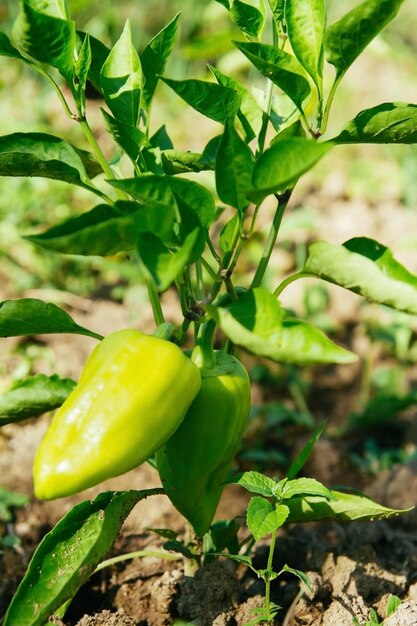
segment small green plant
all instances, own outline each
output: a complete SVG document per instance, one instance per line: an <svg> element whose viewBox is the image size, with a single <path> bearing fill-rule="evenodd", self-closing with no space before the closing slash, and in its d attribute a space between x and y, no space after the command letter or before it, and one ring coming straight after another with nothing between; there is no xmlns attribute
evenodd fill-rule
<svg viewBox="0 0 417 626"><path fill-rule="evenodd" d="M374 609L370 609L369 614L369 619L361 625L355 617L352 622L353 626L380 626L384 624L384 620L380 622L378 615ZM401 599L396 596L391 595L388 601L386 615L387 618L391 616L397 609L401 604Z"/></svg>
<svg viewBox="0 0 417 626"><path fill-rule="evenodd" d="M197 566L209 558L208 545L220 549L219 535L206 537L242 435L250 404L248 376L234 354L239 348L285 365L350 364L358 357L334 342L321 329L287 311L280 302L281 293L293 282L309 276L336 284L368 299L410 314L417 314L417 277L405 268L385 245L361 235L340 245L321 240L310 244L303 267L291 276L277 276L273 289L266 289L264 279L298 180L343 144L417 143L417 106L409 103L385 103L360 112L333 137L325 137L337 89L350 66L399 10L403 0L367 0L329 26L325 0L218 1L234 25L236 40L232 43L262 81L263 97L255 98L249 85L209 65L211 79L171 79L164 74L174 45L180 15L176 15L138 54L133 42L129 20L112 49L88 33L77 30L66 0L19 0L19 12L10 34L0 31L0 54L39 73L56 93L65 113L79 131L71 142L50 133L14 133L0 137L0 176L37 176L59 180L88 191L92 208L42 232L24 236L27 243L64 255L107 256L128 252L136 263L138 280L146 286L155 321L154 338L134 330L110 333L107 337L78 324L59 306L32 297L0 302L0 335L4 337L74 332L100 341L86 363L78 384L47 377L31 378L4 395L1 410L2 425L61 405L37 456L34 491L47 498L69 495L134 467L154 456L168 495L193 526L196 537L185 545ZM41 626L54 614L60 616L77 590L98 567L113 544L127 514L143 499L166 491L160 488L103 493L74 507L40 543L4 619L3 626ZM254 493L246 519L254 540L271 534L270 559L261 576L266 584L266 604L254 622L271 621L278 608L270 603L272 557L277 529L286 521L299 522L324 519L371 519L399 514L364 497L330 490L310 478L295 478L313 444L291 466L287 479L277 481L249 471L237 482ZM154 127L152 108L159 83L202 115L218 125L204 149L174 147L166 126ZM85 94L90 83L99 95L103 124L115 148L111 159L106 159L99 138L89 124L91 105ZM236 270L256 236L260 247L253 269L242 277ZM175 325L167 321L161 296L170 289L182 319ZM200 424L207 432L185 444L203 410L217 418ZM266 232L262 224L267 199L274 207ZM178 362L186 363L194 383L189 386ZM249 556L235 553L234 558L252 566ZM83 453L88 456L88 473L79 461ZM229 414L237 418L225 437ZM206 172L206 186L197 180L199 172ZM219 411L219 396L229 411ZM158 412L158 424L152 424L153 410ZM285 568L306 581L304 573ZM135 439L143 431L150 437Z"/></svg>

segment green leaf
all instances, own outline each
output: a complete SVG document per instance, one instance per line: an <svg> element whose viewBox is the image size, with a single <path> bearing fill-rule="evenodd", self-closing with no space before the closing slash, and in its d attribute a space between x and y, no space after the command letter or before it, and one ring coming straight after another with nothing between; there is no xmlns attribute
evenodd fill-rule
<svg viewBox="0 0 417 626"><path fill-rule="evenodd" d="M141 149L146 142L146 135L138 128L113 117L103 109L101 109L107 130L112 136L116 142L120 146L135 165L137 164L140 155Z"/></svg>
<svg viewBox="0 0 417 626"><path fill-rule="evenodd" d="M234 0L230 12L231 17L237 26L246 34L255 38L259 36L264 26L265 18L264 14L257 8L240 0Z"/></svg>
<svg viewBox="0 0 417 626"><path fill-rule="evenodd" d="M333 141L337 143L373 143L412 144L417 143L417 105L401 103L385 103L360 112L352 121L348 123L342 131Z"/></svg>
<svg viewBox="0 0 417 626"><path fill-rule="evenodd" d="M246 519L249 530L257 541L276 530L283 525L289 514L289 508L285 505L281 505L275 506L263 498L256 496L250 500L247 510L247 515Z"/></svg>
<svg viewBox="0 0 417 626"><path fill-rule="evenodd" d="M391 250L374 240L364 237L357 237L346 242L341 246L325 242L315 242L309 248L309 253L304 266L304 271L357 293L368 299L408 313L417 313L417 275L413 274L394 258Z"/></svg>
<svg viewBox="0 0 417 626"><path fill-rule="evenodd" d="M196 110L211 119L223 124L230 118L234 118L240 106L240 99L238 94L233 89L214 83L194 79L188 80L174 80L166 78L161 78L165 83L175 91L175 93Z"/></svg>
<svg viewBox="0 0 417 626"><path fill-rule="evenodd" d="M216 307L212 305L205 305L206 310L210 316L233 342L260 356L264 356L280 363L290 363L304 365L318 363L350 363L357 359L356 355L336 345L319 330L306 322L290 317L284 317L284 312L276 298L268 291L262 288L256 288L239 296L238 301L231 304L226 308Z"/></svg>
<svg viewBox="0 0 417 626"><path fill-rule="evenodd" d="M75 323L73 319L63 310L51 303L45 303L39 300L30 298L15 300L7 300L0 303L0 337L6 337L55 333L62 333L79 334L89 336L101 340L102 336Z"/></svg>
<svg viewBox="0 0 417 626"><path fill-rule="evenodd" d="M20 0L20 12L13 26L12 36L14 45L23 54L41 63L45 63L57 68L64 77L70 82L73 74L75 42L76 43L74 23L68 18L66 7L58 0Z"/></svg>
<svg viewBox="0 0 417 626"><path fill-rule="evenodd" d="M334 497L329 489L324 486L323 484L316 480L311 478L306 478L298 478L294 480L287 480L282 490L283 496L285 500L294 496L311 496L315 495L324 497L330 500L334 499Z"/></svg>
<svg viewBox="0 0 417 626"><path fill-rule="evenodd" d="M8 37L1 28L0 31L0 56L5 56L19 60L28 63L28 59L21 55L19 51L12 45Z"/></svg>
<svg viewBox="0 0 417 626"><path fill-rule="evenodd" d="M122 34L110 52L101 70L101 86L107 105L113 114L115 118L135 127L138 121L142 84L142 71L139 57L132 43L130 22L127 20Z"/></svg>
<svg viewBox="0 0 417 626"><path fill-rule="evenodd" d="M176 280L193 258L194 250L196 243L200 233L198 227L186 237L182 246L175 252L169 251L160 239L151 234L138 235L137 244L139 255L144 265L148 271L156 286L158 291L162 292L169 288L172 283Z"/></svg>
<svg viewBox="0 0 417 626"><path fill-rule="evenodd" d="M204 228L208 228L215 220L215 207L213 198L210 192L204 187L196 182L185 179L168 176L149 175L130 179L108 181L114 186L126 192L136 198L144 204L155 206L164 207L168 211L172 211L179 208L180 201L185 202L195 213Z"/></svg>
<svg viewBox="0 0 417 626"><path fill-rule="evenodd" d="M271 140L270 144L271 146L285 139L296 137L300 137L305 138L306 136L302 124L300 120L297 120L290 125L286 127L282 130Z"/></svg>
<svg viewBox="0 0 417 626"><path fill-rule="evenodd" d="M234 42L235 45L264 76L268 78L283 91L284 91L300 110L304 101L309 96L311 89L302 67L298 61L291 55L272 46L259 43L254 43Z"/></svg>
<svg viewBox="0 0 417 626"><path fill-rule="evenodd" d="M92 55L89 35L87 34L83 42L75 64L75 68L74 89L77 96L80 107L81 114L85 116L85 95L87 80L91 65L92 59Z"/></svg>
<svg viewBox="0 0 417 626"><path fill-rule="evenodd" d="M267 497L272 497L275 495L277 484L274 480L256 471L246 471L229 481L234 484L238 484L249 492L258 494Z"/></svg>
<svg viewBox="0 0 417 626"><path fill-rule="evenodd" d="M322 91L324 52L324 35L326 23L326 8L324 0L286 0L285 7L285 17L287 25L287 30L290 42L295 55L317 86L320 95Z"/></svg>
<svg viewBox="0 0 417 626"><path fill-rule="evenodd" d="M19 586L6 614L3 626L43 626L51 615L65 602L74 596L76 592L88 579L115 541L125 518L139 501L149 496L162 493L161 489L151 490L101 493L95 500L82 502L73 508L44 538L34 553L26 574Z"/></svg>
<svg viewBox="0 0 417 626"><path fill-rule="evenodd" d="M215 161L211 158L207 158L203 154L191 152L183 152L171 149L162 152L161 154L162 166L165 174L170 175L175 175L181 173L199 172L203 171L214 170L215 166Z"/></svg>
<svg viewBox="0 0 417 626"><path fill-rule="evenodd" d="M164 71L173 46L177 30L179 16L179 12L149 43L144 50L140 58L144 78L143 95L143 106L149 108L152 99L160 76Z"/></svg>
<svg viewBox="0 0 417 626"><path fill-rule="evenodd" d="M100 83L100 75L101 69L108 56L110 53L110 49L99 40L88 34L91 52L91 63L88 74L88 79L99 93L103 95ZM78 49L80 50L87 35L85 32L76 30L76 40Z"/></svg>
<svg viewBox="0 0 417 626"><path fill-rule="evenodd" d="M386 612L387 616L388 617L389 617L398 609L402 602L400 598L399 597L394 595L390 595L388 599Z"/></svg>
<svg viewBox="0 0 417 626"><path fill-rule="evenodd" d="M251 149L239 135L235 129L232 121L227 121L222 138L219 144L216 156L216 167L215 171L216 179L216 187L219 197L224 203L233 207L242 212L247 207L250 202L246 195L246 191L251 188L253 165L254 167L254 158Z"/></svg>
<svg viewBox="0 0 417 626"><path fill-rule="evenodd" d="M152 135L145 146L142 150L142 155L146 164L147 169L149 173L160 175L164 173L162 166L162 151L166 150L173 149L173 144L167 132L165 124L163 125Z"/></svg>
<svg viewBox="0 0 417 626"><path fill-rule="evenodd" d="M396 15L404 0L367 0L354 8L338 21L327 28L325 45L327 61L336 67L337 76L341 77L366 47L374 38Z"/></svg>
<svg viewBox="0 0 417 626"><path fill-rule="evenodd" d="M135 248L137 235L144 232L153 233L164 239L170 237L173 231L174 219L173 212L164 211L159 207L145 207L133 202L118 201L112 206L102 204L95 207L90 211L79 216L73 218L38 235L27 236L25 239L43 248L66 254L109 256L118 252L131 250Z"/></svg>
<svg viewBox="0 0 417 626"><path fill-rule="evenodd" d="M30 499L27 495L19 493L12 491L0 486L0 522L3 523L11 522L13 519L13 514L11 510L13 508L21 508L29 503Z"/></svg>
<svg viewBox="0 0 417 626"><path fill-rule="evenodd" d="M233 89L238 95L240 99L240 105L237 116L245 134L245 139L248 142L257 137L262 127L263 119L263 112L256 100L247 88L243 86L240 82L224 74L219 70L209 64L208 67L215 77L218 83L226 87Z"/></svg>
<svg viewBox="0 0 417 626"><path fill-rule="evenodd" d="M294 478L305 464L309 457L315 444L321 436L326 426L326 422L323 422L315 431L307 443L299 453L294 460L291 465L287 473L287 478L290 480Z"/></svg>
<svg viewBox="0 0 417 626"><path fill-rule="evenodd" d="M38 176L63 181L83 187L92 191L96 191L92 186L79 152L70 144L58 137L43 133L14 133L9 135L0 136L0 176Z"/></svg>
<svg viewBox="0 0 417 626"><path fill-rule="evenodd" d="M334 146L331 142L321 143L301 138L296 137L286 139L274 144L260 156L255 165L253 175L253 182L254 188L249 194L252 199L257 200L261 199L272 193L283 191L295 183L301 175L308 171Z"/></svg>
<svg viewBox="0 0 417 626"><path fill-rule="evenodd" d="M14 384L11 388L3 393L0 397L0 426L39 415L57 408L63 403L76 384L73 380L59 378L56 374L50 377L43 374L39 374Z"/></svg>
<svg viewBox="0 0 417 626"><path fill-rule="evenodd" d="M268 0L269 4L270 7L276 23L279 24L284 20L285 6L285 4L286 0Z"/></svg>
<svg viewBox="0 0 417 626"><path fill-rule="evenodd" d="M240 219L239 214L236 213L225 225L222 229L220 233L218 242L221 252L225 255L230 255L233 251L239 235L240 229Z"/></svg>
<svg viewBox="0 0 417 626"><path fill-rule="evenodd" d="M307 574L297 569L292 568L287 565L284 565L280 573L280 574L284 572L290 573L294 575L302 581L312 593L313 591L313 586Z"/></svg>
<svg viewBox="0 0 417 626"><path fill-rule="evenodd" d="M365 520L385 519L396 516L402 513L405 513L413 509L398 510L385 507L373 501L369 498L362 494L358 495L334 490L329 490L334 499L330 500L320 496L294 497L285 501L290 511L287 522L292 523L315 521L327 519L342 521Z"/></svg>

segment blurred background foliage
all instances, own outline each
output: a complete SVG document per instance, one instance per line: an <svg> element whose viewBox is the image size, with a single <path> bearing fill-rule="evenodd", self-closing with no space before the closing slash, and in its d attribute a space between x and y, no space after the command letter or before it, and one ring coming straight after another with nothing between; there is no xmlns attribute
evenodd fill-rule
<svg viewBox="0 0 417 626"><path fill-rule="evenodd" d="M81 259L74 257L61 257L33 247L19 240L21 234L42 230L92 206L94 199L89 193L60 183L41 179L28 180L0 179L0 277L9 292L17 296L29 289L56 288L81 295L91 295L108 284L112 297L123 298L124 288L137 280L134 267L118 259ZM223 6L213 0L142 0L134 3L130 0L69 0L71 13L79 28L90 32L110 46L118 37L126 19L131 19L134 39L139 51L180 10L181 14L179 37L167 70L169 76L185 78L195 77L208 78L207 62L257 88L264 88L263 80L232 45L231 40L240 36ZM407 0L397 17L348 73L336 100L329 136L360 110L383 101L417 101L415 58L417 49L417 11L413 0ZM412 209L417 203L417 154L415 146L383 147L350 146L336 152L332 162L332 181L339 172L339 187L347 199L358 197L373 202L389 197ZM9 59L0 58L0 133L39 131L57 134L86 147L76 124L66 118L49 86L28 68ZM219 128L195 114L164 85L160 85L153 120L155 128L165 122L177 149L198 150ZM292 232L298 232L297 263L303 262L302 238L306 243L316 232L314 213L309 212L308 201L303 203L289 217L282 248L291 247ZM111 157L113 146L104 134L99 113L100 100L90 104L90 120L107 154ZM0 0L0 23L8 33L18 11L18 0ZM358 3L354 0L328 0L329 23ZM308 182L313 189L318 190L328 178L328 166L326 161L309 175ZM256 258L260 244L255 237L247 263ZM212 180L208 175L206 183L212 187ZM267 23L265 30L266 41L269 30Z"/></svg>

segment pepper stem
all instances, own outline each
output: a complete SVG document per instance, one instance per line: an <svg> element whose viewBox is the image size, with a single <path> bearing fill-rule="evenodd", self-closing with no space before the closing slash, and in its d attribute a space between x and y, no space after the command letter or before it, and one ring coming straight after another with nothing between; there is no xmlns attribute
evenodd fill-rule
<svg viewBox="0 0 417 626"><path fill-rule="evenodd" d="M213 339L216 323L212 320L210 320L201 325L198 334L195 347L192 354L192 360L199 368L210 369L216 365L216 359L213 347Z"/></svg>

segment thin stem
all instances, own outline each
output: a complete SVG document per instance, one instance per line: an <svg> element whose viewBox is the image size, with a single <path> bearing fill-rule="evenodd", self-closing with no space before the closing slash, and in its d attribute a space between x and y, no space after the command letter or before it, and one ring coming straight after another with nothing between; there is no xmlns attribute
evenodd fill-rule
<svg viewBox="0 0 417 626"><path fill-rule="evenodd" d="M100 563L95 569L95 573L105 568L120 562L140 557L153 557L160 558L166 560L173 561L180 560L182 556L159 551L149 550L140 550L110 558Z"/></svg>
<svg viewBox="0 0 417 626"><path fill-rule="evenodd" d="M93 134L89 125L85 118L80 118L78 121L86 137L95 156L97 160L101 166L108 179L115 180L116 176L111 168L108 164L100 147L96 139ZM115 192L117 196L121 199L126 199L129 197L121 190L115 187Z"/></svg>
<svg viewBox="0 0 417 626"><path fill-rule="evenodd" d="M234 256L228 268L228 272L230 276L233 272L245 244L247 237L242 234L239 241L238 245L235 251Z"/></svg>
<svg viewBox="0 0 417 626"><path fill-rule="evenodd" d="M337 89L344 75L344 74L337 75L335 80L329 92L323 116L322 122L320 128L320 134L325 134L327 128L330 111Z"/></svg>
<svg viewBox="0 0 417 626"><path fill-rule="evenodd" d="M157 326L165 323L165 319L163 313L160 300L158 291L150 279L145 278L146 284L155 322Z"/></svg>
<svg viewBox="0 0 417 626"><path fill-rule="evenodd" d="M304 125L305 131L307 131L313 138L317 139L317 134L312 128L309 123L305 113L301 107L298 108L298 109L300 113L300 118L302 122Z"/></svg>
<svg viewBox="0 0 417 626"><path fill-rule="evenodd" d="M206 269L206 270L215 283L221 281L219 277L207 261L202 257L200 258L202 266Z"/></svg>
<svg viewBox="0 0 417 626"><path fill-rule="evenodd" d="M267 566L267 571L265 583L265 605L267 617L268 621L272 619L271 612L271 603L270 599L271 583L272 565L275 547L277 530L272 532L271 537L268 559Z"/></svg>
<svg viewBox="0 0 417 626"><path fill-rule="evenodd" d="M263 116L262 126L259 133L258 146L258 150L261 154L264 150L266 135L272 108L273 98L273 93L274 83L269 77L267 80L267 85L265 95L266 109ZM279 43L277 30L274 19L272 21L273 46L278 47Z"/></svg>
<svg viewBox="0 0 417 626"><path fill-rule="evenodd" d="M71 110L60 88L53 78L41 67L35 64L30 65L39 72L42 76L48 80L57 94L66 114L69 118L73 120L77 117Z"/></svg>
<svg viewBox="0 0 417 626"><path fill-rule="evenodd" d="M229 294L231 301L237 301L238 297L234 286L230 276L228 274L224 279L224 281L226 288L228 294Z"/></svg>
<svg viewBox="0 0 417 626"><path fill-rule="evenodd" d="M184 319L175 339L175 343L180 346L184 343L189 327L192 321L188 319Z"/></svg>
<svg viewBox="0 0 417 626"><path fill-rule="evenodd" d="M266 244L259 264L251 284L251 288L259 287L262 282L264 276L277 238L282 219L293 190L291 189L278 197L278 203Z"/></svg>
<svg viewBox="0 0 417 626"><path fill-rule="evenodd" d="M259 212L259 210L263 202L259 202L255 207L253 213L251 223L249 229L246 234L246 239L249 239L253 234L255 227L256 220Z"/></svg>
<svg viewBox="0 0 417 626"><path fill-rule="evenodd" d="M92 132L90 127L86 119L79 119L79 123L92 149L97 160L100 164L107 177L110 179L115 179L114 173L108 164L98 143Z"/></svg>
<svg viewBox="0 0 417 626"><path fill-rule="evenodd" d="M196 261L195 265L196 275L196 297L198 301L202 301L204 298L204 291L203 270L202 272L203 265L202 263L201 258Z"/></svg>
<svg viewBox="0 0 417 626"><path fill-rule="evenodd" d="M221 257L220 257L215 249L213 244L209 236L207 234L206 241L206 242L211 253L213 257L220 266L221 263Z"/></svg>
<svg viewBox="0 0 417 626"><path fill-rule="evenodd" d="M307 272L303 272L301 271L291 275L282 281L274 291L272 294L278 298L287 286L293 282L301 278L310 277L314 277L313 275Z"/></svg>

